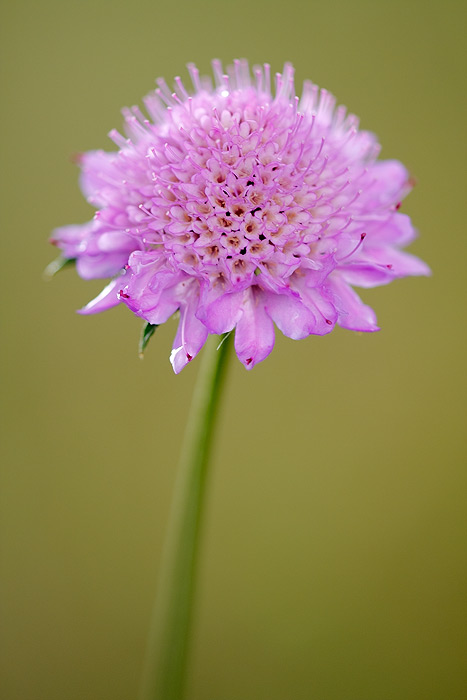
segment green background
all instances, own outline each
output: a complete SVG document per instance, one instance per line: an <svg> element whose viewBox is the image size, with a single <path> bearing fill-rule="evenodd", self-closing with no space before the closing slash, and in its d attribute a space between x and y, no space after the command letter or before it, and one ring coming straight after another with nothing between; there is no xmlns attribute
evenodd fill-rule
<svg viewBox="0 0 467 700"><path fill-rule="evenodd" d="M140 103L157 76L186 76L185 63L193 59L205 73L213 56L227 62L240 55L280 70L285 59L295 63L298 87L306 77L331 91L381 139L384 157L401 159L419 181L403 206L422 234L410 249L432 265L433 278L407 279L362 294L376 309L382 332L370 335L342 331L297 342L279 336L272 355L250 373L232 358L220 417L205 524L187 700L459 700L465 697L466 624L465 355L466 230L465 223L465 13L462 2L321 2L241 0L234 2L9 1L2 9L2 318L3 421L2 524L2 697L6 700L135 700L178 454L199 361L174 377L168 359L176 321L170 321L153 337L143 363L136 354L141 322L123 307L92 318L73 313L100 290L100 282L83 282L70 270L45 284L40 273L56 253L46 242L53 227L88 220L93 213L79 192L72 153L112 147L106 132L121 125L120 107Z"/></svg>

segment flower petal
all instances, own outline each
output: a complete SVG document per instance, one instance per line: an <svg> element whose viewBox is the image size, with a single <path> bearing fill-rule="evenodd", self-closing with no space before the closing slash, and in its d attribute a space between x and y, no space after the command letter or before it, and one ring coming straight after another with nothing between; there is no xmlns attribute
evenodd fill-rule
<svg viewBox="0 0 467 700"><path fill-rule="evenodd" d="M363 303L357 293L336 274L328 279L328 284L330 291L334 294L335 302L338 312L338 325L342 327L350 330L366 332L371 332L379 330L377 323L376 316L372 308Z"/></svg>
<svg viewBox="0 0 467 700"><path fill-rule="evenodd" d="M113 276L119 272L126 264L128 257L128 253L119 253L107 254L103 253L98 255L81 255L77 258L76 267L79 275L84 279L108 278Z"/></svg>
<svg viewBox="0 0 467 700"><path fill-rule="evenodd" d="M133 237L122 231L104 231L96 236L96 240L97 248L104 253L124 253L128 259L128 257L138 246L138 244Z"/></svg>
<svg viewBox="0 0 467 700"><path fill-rule="evenodd" d="M368 234L367 243L377 242L378 245L395 245L404 247L412 242L416 238L417 233L412 224L409 216L400 213L396 213L391 215L387 221L380 223L379 222L367 227Z"/></svg>
<svg viewBox="0 0 467 700"><path fill-rule="evenodd" d="M308 284L307 275L294 278L293 288L299 293L301 301L308 310L309 314L310 333L318 335L325 335L332 331L337 321L337 312L332 297L325 286L315 288L313 285L313 278L311 278L311 284Z"/></svg>
<svg viewBox="0 0 467 700"><path fill-rule="evenodd" d="M204 344L208 335L208 331L204 324L196 318L195 313L198 301L197 297L199 292L192 287L185 300L180 303L180 321L170 357L170 361L175 373L178 374L198 353Z"/></svg>
<svg viewBox="0 0 467 700"><path fill-rule="evenodd" d="M315 314L297 298L291 295L279 295L271 293L265 293L265 310L282 333L286 336L296 340L304 338L315 332L317 321Z"/></svg>
<svg viewBox="0 0 467 700"><path fill-rule="evenodd" d="M100 293L100 294L91 301L84 307L78 310L78 314L87 315L104 311L109 309L119 304L121 300L118 294L119 289L122 283L120 277L111 281Z"/></svg>
<svg viewBox="0 0 467 700"><path fill-rule="evenodd" d="M121 183L118 178L115 165L118 158L118 153L108 153L101 150L97 150L80 154L79 159L79 164L82 169L80 180L80 185L83 192L89 202L97 206L105 206L108 199L108 191L120 187Z"/></svg>
<svg viewBox="0 0 467 700"><path fill-rule="evenodd" d="M365 205L365 208L375 208L395 204L405 196L411 188L409 174L407 170L399 161L393 160L387 160L374 163L368 173L368 177L369 181L366 185L361 194L360 203Z"/></svg>
<svg viewBox="0 0 467 700"><path fill-rule="evenodd" d="M269 355L274 346L275 338L274 325L271 318L265 311L263 294L251 288L246 293L242 313L237 324L235 334L235 349L238 357L247 369L252 369L254 365L263 360Z"/></svg>
<svg viewBox="0 0 467 700"><path fill-rule="evenodd" d="M51 243L59 247L63 252L64 257L69 258L76 258L82 250L84 241L89 237L94 226L94 220L84 224L63 226L53 230L50 240Z"/></svg>
<svg viewBox="0 0 467 700"><path fill-rule="evenodd" d="M393 273L396 277L415 276L427 276L431 275L431 271L427 264L412 254L387 246L387 247L375 249L369 249L365 252L365 256L369 259L371 259L377 263L379 262L383 265L390 266Z"/></svg>
<svg viewBox="0 0 467 700"><path fill-rule="evenodd" d="M244 290L236 291L226 291L225 276L222 274L212 275L210 279L201 282L199 301L198 308L196 312L197 317L203 322L211 333L220 334L231 331L235 326L242 312L242 304L244 297Z"/></svg>
<svg viewBox="0 0 467 700"><path fill-rule="evenodd" d="M130 257L124 285L121 289L120 295L123 302L137 315L145 319L150 323L158 325L165 322L180 307L180 296L177 289L187 278L183 273L175 272L166 265L164 259L155 251L148 252L136 251Z"/></svg>
<svg viewBox="0 0 467 700"><path fill-rule="evenodd" d="M339 272L348 284L366 288L387 284L397 278L408 276L429 276L431 273L430 269L425 263L415 256L388 246L378 248L365 248L364 257L349 262L339 268Z"/></svg>

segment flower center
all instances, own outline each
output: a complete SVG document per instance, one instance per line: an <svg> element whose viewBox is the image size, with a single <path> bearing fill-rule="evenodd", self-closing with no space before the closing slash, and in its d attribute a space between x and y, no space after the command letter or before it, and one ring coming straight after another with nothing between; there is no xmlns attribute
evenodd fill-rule
<svg viewBox="0 0 467 700"><path fill-rule="evenodd" d="M202 93L194 97L190 105L183 104L173 109L172 120L165 134L153 130L139 147L145 147L152 192L144 188L145 199L139 204L138 235L145 226L144 239L147 249L156 247L164 251L168 264L202 280L221 272L233 288L254 283L254 276L263 272L285 281L300 265L303 256L309 257L326 226L319 206L324 195L316 189L326 163L322 155L322 145L309 137L314 120L303 118L290 103L269 104L266 96L253 91L232 92L226 97L217 97L218 109L212 109L212 97Z"/></svg>

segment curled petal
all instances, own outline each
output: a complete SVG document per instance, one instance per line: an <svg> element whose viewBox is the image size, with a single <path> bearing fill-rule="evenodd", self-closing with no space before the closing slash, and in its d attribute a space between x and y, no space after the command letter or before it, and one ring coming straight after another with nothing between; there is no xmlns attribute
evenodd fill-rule
<svg viewBox="0 0 467 700"><path fill-rule="evenodd" d="M237 323L235 335L235 349L238 357L247 369L252 369L254 365L268 357L274 346L275 338L274 326L271 318L266 312L264 305L264 297L261 291L250 288L245 295L242 313Z"/></svg>

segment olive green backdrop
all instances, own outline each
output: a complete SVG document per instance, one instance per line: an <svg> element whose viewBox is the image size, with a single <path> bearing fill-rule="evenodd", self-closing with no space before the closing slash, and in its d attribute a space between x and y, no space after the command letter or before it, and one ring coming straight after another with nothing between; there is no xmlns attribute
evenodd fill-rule
<svg viewBox="0 0 467 700"><path fill-rule="evenodd" d="M158 76L186 75L185 63L193 59L205 73L213 56L228 62L240 55L280 70L285 59L295 63L298 86L307 76L330 91L380 137L384 157L402 159L419 183L404 205L422 234L411 249L433 266L433 278L407 279L362 294L376 308L382 331L371 336L338 330L327 337L294 342L279 336L272 356L248 373L233 356L220 417L205 524L187 700L460 700L465 697L466 610L465 384L465 311L466 273L464 24L461 2L267 1L206 2L8 1L2 10L2 283L4 419L2 490L2 697L6 700L135 700L179 448L199 361L174 377L168 359L176 321L158 330L142 363L136 353L141 322L122 307L87 319L73 312L100 291L100 282L82 282L71 269L45 284L41 271L56 252L46 243L52 227L87 220L93 213L79 192L72 153L111 146L106 132L121 125L120 107L140 102Z"/></svg>

